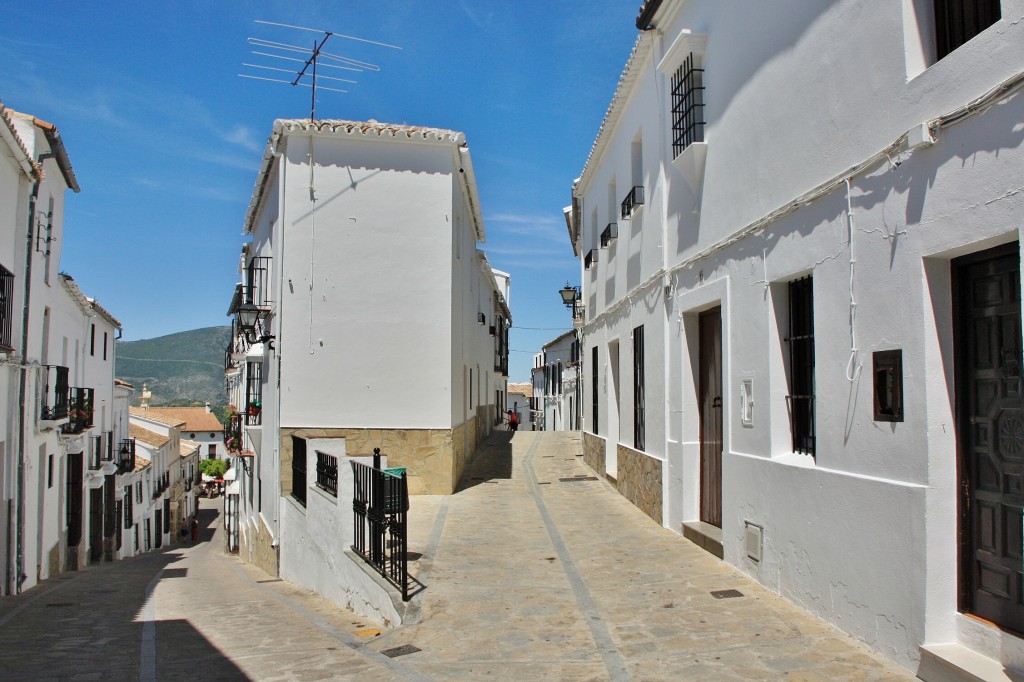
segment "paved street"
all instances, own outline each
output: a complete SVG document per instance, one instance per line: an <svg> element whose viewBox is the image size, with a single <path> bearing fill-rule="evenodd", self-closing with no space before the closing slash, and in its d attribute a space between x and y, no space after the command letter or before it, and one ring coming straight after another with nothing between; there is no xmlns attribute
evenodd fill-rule
<svg viewBox="0 0 1024 682"><path fill-rule="evenodd" d="M600 680L871 680L914 679L909 674L832 628L788 604L707 553L649 520L582 465L577 434L520 432L494 435L480 452L458 495L413 497L411 519L412 572L428 587L412 601L405 625L390 632L223 554L218 503L203 499L201 543L116 563L92 566L0 602L0 680L235 680L413 679ZM743 595L718 600L710 592L731 589Z"/></svg>

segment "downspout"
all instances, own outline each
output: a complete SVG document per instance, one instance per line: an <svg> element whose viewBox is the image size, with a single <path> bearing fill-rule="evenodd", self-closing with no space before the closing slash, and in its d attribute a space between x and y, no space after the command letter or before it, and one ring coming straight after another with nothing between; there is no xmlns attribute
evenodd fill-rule
<svg viewBox="0 0 1024 682"><path fill-rule="evenodd" d="M26 577L24 572L25 494L25 422L28 362L27 356L28 332L29 328L33 241L34 237L34 223L39 189L43 178L41 172L34 182L29 201L26 249L26 254L21 347L22 359L19 376L18 402L19 406L18 445L18 471L16 493L17 506L16 511L16 584L12 586L10 580L11 576L7 575L7 593L11 595L13 586L15 592L19 593ZM55 153L51 150L38 155L37 162L40 166L46 159L55 157Z"/></svg>
<svg viewBox="0 0 1024 682"><path fill-rule="evenodd" d="M277 321L277 330L273 353L276 361L276 397L274 403L276 431L274 442L274 477L277 488L278 506L274 521L272 545L278 547L277 571L280 576L280 522L283 498L281 491L281 463L280 459L281 437L281 353L283 343L281 317L283 309L284 287L284 240L285 232L283 222L285 214L286 182L286 163L279 145L284 141L280 134L275 138L271 151L272 156L278 160L280 178L278 185L278 218L275 222L275 227L278 231L278 242L280 246L278 257L278 269L277 312L275 316Z"/></svg>

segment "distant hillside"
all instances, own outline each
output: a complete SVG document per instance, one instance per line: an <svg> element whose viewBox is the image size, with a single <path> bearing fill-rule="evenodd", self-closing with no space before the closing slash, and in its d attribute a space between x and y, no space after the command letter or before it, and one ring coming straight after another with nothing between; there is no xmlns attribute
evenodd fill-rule
<svg viewBox="0 0 1024 682"><path fill-rule="evenodd" d="M138 404L143 384L147 384L153 395L152 405L187 405L193 402L203 403L207 401L216 406L225 404L227 400L224 385L224 353L230 334L230 326L221 326L176 333L152 339L117 343L115 376L134 385L136 390L134 404Z"/></svg>

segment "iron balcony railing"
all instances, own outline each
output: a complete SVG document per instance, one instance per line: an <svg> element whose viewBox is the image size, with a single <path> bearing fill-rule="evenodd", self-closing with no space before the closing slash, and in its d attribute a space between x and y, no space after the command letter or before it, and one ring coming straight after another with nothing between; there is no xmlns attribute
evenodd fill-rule
<svg viewBox="0 0 1024 682"><path fill-rule="evenodd" d="M13 349L13 344L12 330L14 274L5 267L0 264L0 347L7 349Z"/></svg>
<svg viewBox="0 0 1024 682"><path fill-rule="evenodd" d="M123 474L134 471L136 454L136 444L135 439L122 439L120 443L118 451L119 455L119 473Z"/></svg>
<svg viewBox="0 0 1024 682"><path fill-rule="evenodd" d="M91 470L97 470L101 468L102 464L103 438L101 434L97 436L94 436L89 439L91 444L88 461L88 468Z"/></svg>
<svg viewBox="0 0 1024 682"><path fill-rule="evenodd" d="M413 580L408 572L406 522L409 505L406 474L405 469L380 469L380 448L374 448L374 467L353 461L354 489L353 505L354 517L354 543L351 548L365 561L402 592L403 602L410 599Z"/></svg>
<svg viewBox="0 0 1024 682"><path fill-rule="evenodd" d="M594 263L598 262L598 253L597 249L591 249L586 255L584 261L585 270L589 270Z"/></svg>
<svg viewBox="0 0 1024 682"><path fill-rule="evenodd" d="M246 383L246 426L257 426L261 425L262 403L262 362L247 362Z"/></svg>
<svg viewBox="0 0 1024 682"><path fill-rule="evenodd" d="M102 458L104 462L114 462L114 450L113 446L114 440L112 431L106 431L102 433L103 439L103 456Z"/></svg>
<svg viewBox="0 0 1024 682"><path fill-rule="evenodd" d="M246 266L246 278L242 292L242 303L268 309L272 302L269 288L272 257L253 257Z"/></svg>
<svg viewBox="0 0 1024 682"><path fill-rule="evenodd" d="M69 416L69 367L46 365L42 367L44 372L43 383L43 392L40 416L42 420L53 421L64 419Z"/></svg>
<svg viewBox="0 0 1024 682"><path fill-rule="evenodd" d="M61 426L61 431L66 434L78 434L93 426L94 410L94 388L73 387L69 389L68 412L69 422Z"/></svg>
<svg viewBox="0 0 1024 682"><path fill-rule="evenodd" d="M636 207L644 204L644 188L641 186L634 186L627 195L621 204L621 219L629 219L633 211Z"/></svg>
<svg viewBox="0 0 1024 682"><path fill-rule="evenodd" d="M600 239L601 247L604 248L608 246L611 242L617 238L617 223L611 222L606 227L601 234Z"/></svg>
<svg viewBox="0 0 1024 682"><path fill-rule="evenodd" d="M242 440L242 415L236 413L230 415L227 427L224 432L224 444L227 450L232 453L240 451Z"/></svg>

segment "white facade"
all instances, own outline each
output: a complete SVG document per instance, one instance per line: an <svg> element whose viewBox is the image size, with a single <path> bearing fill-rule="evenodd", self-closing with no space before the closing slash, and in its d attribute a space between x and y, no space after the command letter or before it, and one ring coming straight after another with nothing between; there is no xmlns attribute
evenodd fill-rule
<svg viewBox="0 0 1024 682"><path fill-rule="evenodd" d="M1 553L4 557L3 594L14 594L58 573L92 562L113 559L118 552L117 495L120 465L114 397L114 341L121 324L95 301L85 296L71 277L59 273L66 189L80 189L58 131L52 124L7 109L0 103L0 206L0 287L4 288L0 313L0 352L6 357L0 375L0 498Z"/></svg>
<svg viewBox="0 0 1024 682"><path fill-rule="evenodd" d="M579 402L578 383L579 348L575 330L571 330L543 345L541 353L535 356L534 379L534 396L541 431L577 430Z"/></svg>
<svg viewBox="0 0 1024 682"><path fill-rule="evenodd" d="M229 531L229 545L250 562L344 603L353 585L337 567L351 563L331 536L315 532L314 516L327 509L336 528L351 525L351 503L324 508L306 478L316 473L315 441L325 453L341 453L337 467L347 473L352 456L368 456L379 446L394 465L407 466L411 492L451 494L478 441L492 429L506 393L509 283L508 274L493 271L477 244L485 239L473 169L463 134L452 131L366 122L277 120L261 166L245 229L253 240L243 248L240 283L228 314L255 312L261 321L246 336L237 323L226 378L240 417L227 428L229 440L237 427L241 438L228 489L229 525L237 518L237 535ZM299 462L294 453L305 449L305 460Z"/></svg>
<svg viewBox="0 0 1024 682"><path fill-rule="evenodd" d="M980 604L1005 589L1020 603L1020 558L986 564L1004 543L1010 556L1022 525L1012 470L1000 464L1001 501L974 502L997 516L981 518L974 551L957 544L971 530L957 521L964 484L986 485L987 468L964 473L990 436L1012 465L1020 391L1013 373L1020 362L1019 277L1011 272L972 299L961 293L974 254L992 269L1005 262L987 249L1020 241L1023 98L1018 93L1024 68L1024 2L1004 0L995 23L938 60L935 8L950 2L751 3L668 0L643 5L641 32L583 173L575 184L570 231L581 262L584 450L587 462L616 480L651 517L701 543L763 583L909 668L929 675L930 645L950 645L1024 668L1022 641L965 614L992 619ZM1012 288L993 352L1007 381L987 385L963 354L970 345L965 308ZM704 103L677 127L695 135L673 130L673 77L690 64L704 70L676 93L702 94ZM969 382L1003 392L997 408L967 420L956 412L987 394L968 391ZM799 281L808 276L806 301L812 341L794 331ZM895 388L902 388L899 420L893 420ZM684 96L675 101L680 112L695 103ZM885 368L897 350L903 366Z"/></svg>

